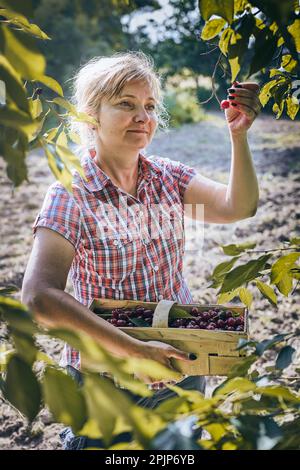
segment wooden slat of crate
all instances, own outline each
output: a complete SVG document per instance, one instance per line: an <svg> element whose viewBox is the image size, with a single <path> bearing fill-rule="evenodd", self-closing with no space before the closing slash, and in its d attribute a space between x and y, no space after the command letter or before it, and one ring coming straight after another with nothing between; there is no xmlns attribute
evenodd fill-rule
<svg viewBox="0 0 300 470"><path fill-rule="evenodd" d="M215 356L209 356L209 374L206 375L227 375L231 368L241 362L242 362L243 359L242 355L241 357L235 357Z"/></svg>

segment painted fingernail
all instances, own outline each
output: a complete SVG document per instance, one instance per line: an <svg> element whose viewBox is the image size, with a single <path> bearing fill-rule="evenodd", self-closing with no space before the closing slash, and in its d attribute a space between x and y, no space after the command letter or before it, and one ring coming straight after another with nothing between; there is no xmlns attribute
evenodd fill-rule
<svg viewBox="0 0 300 470"><path fill-rule="evenodd" d="M237 106L237 103L231 103L232 106Z"/></svg>
<svg viewBox="0 0 300 470"><path fill-rule="evenodd" d="M228 90L229 93L234 93L235 91L235 89L231 88L229 89Z"/></svg>
<svg viewBox="0 0 300 470"><path fill-rule="evenodd" d="M192 360L196 360L197 359L197 355L193 353L189 353L189 359Z"/></svg>
<svg viewBox="0 0 300 470"><path fill-rule="evenodd" d="M233 83L233 87L234 86L238 85L239 82L238 81L234 81Z"/></svg>
<svg viewBox="0 0 300 470"><path fill-rule="evenodd" d="M234 86L237 88L243 88L243 86L238 84Z"/></svg>
<svg viewBox="0 0 300 470"><path fill-rule="evenodd" d="M229 100L234 100L236 98L233 96L229 96Z"/></svg>

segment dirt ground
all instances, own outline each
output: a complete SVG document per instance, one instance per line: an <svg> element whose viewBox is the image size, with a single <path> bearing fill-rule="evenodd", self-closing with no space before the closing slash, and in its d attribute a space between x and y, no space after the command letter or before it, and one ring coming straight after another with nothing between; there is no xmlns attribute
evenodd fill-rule
<svg viewBox="0 0 300 470"><path fill-rule="evenodd" d="M205 224L203 242L199 241L196 252L187 247L184 263L184 274L195 300L204 303L216 303L216 290L208 288L209 276L216 265L227 258L223 255L219 245L249 241L257 241L257 250L278 247L291 235L300 235L300 214L299 210L300 190L300 123L287 120L276 121L272 116L261 115L255 122L249 133L249 142L258 176L260 188L260 204L255 217L232 224ZM54 179L48 168L45 157L41 153L28 156L29 182L12 192L11 184L6 177L4 163L0 160L0 172L1 190L0 210L1 222L0 285L15 285L21 288L23 276L32 245L31 227L44 199L45 192ZM231 157L230 142L226 124L221 113L208 115L208 119L197 124L187 125L157 136L148 150L148 154L156 154L180 161L196 168L199 173L218 181L227 183ZM58 435L63 426L53 422L47 410L42 410L32 429L28 429L21 416L0 399L0 449L60 449L61 445ZM278 333L300 330L300 288L286 298L281 297L277 311L253 289L254 303L250 313L250 335L257 340L267 338ZM59 358L62 346L59 342L48 340L42 344L46 351L55 359ZM261 367L272 364L273 353L266 353ZM300 354L299 341L295 340L293 345L297 350L295 361L299 368ZM218 381L218 378L209 378L208 394ZM294 366L290 366L286 375L295 375Z"/></svg>

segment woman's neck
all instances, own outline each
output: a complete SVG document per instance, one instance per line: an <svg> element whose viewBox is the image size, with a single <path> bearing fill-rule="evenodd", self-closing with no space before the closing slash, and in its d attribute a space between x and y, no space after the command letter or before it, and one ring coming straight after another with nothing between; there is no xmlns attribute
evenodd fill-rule
<svg viewBox="0 0 300 470"><path fill-rule="evenodd" d="M106 174L107 174L115 185L123 189L127 192L134 195L136 194L136 190L138 175L139 153L129 156L124 157L124 154L104 154L104 152L96 151L95 162L101 169Z"/></svg>

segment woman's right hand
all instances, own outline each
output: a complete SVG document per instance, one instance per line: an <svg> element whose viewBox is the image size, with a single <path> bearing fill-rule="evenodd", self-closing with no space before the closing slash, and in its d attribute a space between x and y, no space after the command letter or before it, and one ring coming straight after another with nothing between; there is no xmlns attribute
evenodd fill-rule
<svg viewBox="0 0 300 470"><path fill-rule="evenodd" d="M187 352L182 351L172 346L162 342L158 341L149 341L147 342L141 341L138 350L134 356L146 359L150 359L157 362L174 371L178 372L172 364L170 359L173 358L188 362L194 360L196 357ZM140 376L138 377L146 383L150 383L154 384L158 383L157 380L149 376ZM172 382L170 380L165 382L166 383Z"/></svg>

